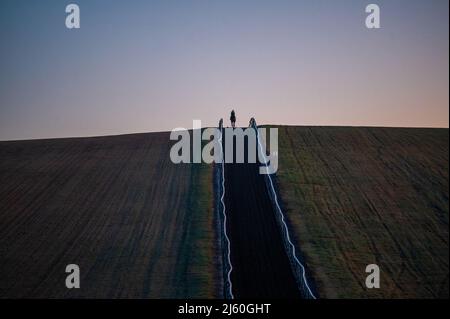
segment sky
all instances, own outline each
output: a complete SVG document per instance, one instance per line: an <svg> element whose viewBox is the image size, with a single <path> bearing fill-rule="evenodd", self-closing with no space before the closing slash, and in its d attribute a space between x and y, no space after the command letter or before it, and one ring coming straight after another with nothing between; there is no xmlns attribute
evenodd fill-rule
<svg viewBox="0 0 450 319"><path fill-rule="evenodd" d="M72 2L64 0L1 0L0 5L0 140L107 135L171 130L178 127L192 128L193 119L201 120L203 126L216 126L221 117L228 121L230 109L235 109L238 125L246 126L250 117L255 117L259 124L420 127L449 127L449 4L448 0L369 0L303 0L238 0L132 1L81 0L72 1L80 6L81 29L67 29L65 7ZM381 29L367 29L365 8L368 3L377 3L381 10Z"/></svg>

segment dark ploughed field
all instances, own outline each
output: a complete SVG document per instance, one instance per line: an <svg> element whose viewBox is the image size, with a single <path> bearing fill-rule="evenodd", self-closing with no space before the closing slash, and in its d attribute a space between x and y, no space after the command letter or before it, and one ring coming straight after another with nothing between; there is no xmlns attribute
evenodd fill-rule
<svg viewBox="0 0 450 319"><path fill-rule="evenodd" d="M292 231L315 281L320 297L361 298L449 298L449 129L443 129L344 127L306 127L284 126L279 128L279 169L277 174L280 190ZM373 262L380 267L380 289L366 289L365 284L365 267Z"/></svg>
<svg viewBox="0 0 450 319"><path fill-rule="evenodd" d="M0 143L0 297L60 298L73 297L116 298L171 298L218 297L221 293L214 225L212 175L210 167L205 165L172 164L169 157L170 144L168 132L104 137L4 142ZM66 289L65 284L65 266L72 263L78 264L81 271L81 289Z"/></svg>

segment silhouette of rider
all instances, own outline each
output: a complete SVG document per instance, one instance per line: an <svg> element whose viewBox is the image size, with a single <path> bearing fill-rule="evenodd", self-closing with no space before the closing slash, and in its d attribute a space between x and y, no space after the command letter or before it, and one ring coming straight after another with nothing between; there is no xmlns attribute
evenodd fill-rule
<svg viewBox="0 0 450 319"><path fill-rule="evenodd" d="M235 124L236 120L235 111L233 110L232 109L230 119L232 127L235 128Z"/></svg>

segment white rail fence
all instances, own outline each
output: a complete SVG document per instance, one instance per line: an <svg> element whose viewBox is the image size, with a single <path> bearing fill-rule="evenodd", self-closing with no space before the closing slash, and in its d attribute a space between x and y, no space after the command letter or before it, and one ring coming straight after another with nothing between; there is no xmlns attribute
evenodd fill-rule
<svg viewBox="0 0 450 319"><path fill-rule="evenodd" d="M299 288L304 298L311 299L316 299L316 296L311 286L308 281L305 265L301 261L297 254L295 246L291 240L288 225L287 225L285 216L279 202L274 180L275 176L272 177L271 174L264 174L265 182L272 205L276 213L276 218L281 231L285 250L290 261L291 266ZM265 142L261 140L255 118L250 118L249 126L255 128L258 144L258 151L264 159L263 165L266 167L266 172L269 172L265 143Z"/></svg>
<svg viewBox="0 0 450 319"><path fill-rule="evenodd" d="M217 204L217 210L219 213L218 217L221 237L220 242L223 254L222 258L223 262L222 265L224 280L224 298L229 299L234 299L232 282L231 279L231 275L233 268L231 261L231 246L227 228L227 211L225 201L225 172L223 150L223 119L220 119L219 123L220 137L220 149L222 153L221 159L221 163L216 163L216 173L218 184L216 187L218 191L218 197L216 197Z"/></svg>

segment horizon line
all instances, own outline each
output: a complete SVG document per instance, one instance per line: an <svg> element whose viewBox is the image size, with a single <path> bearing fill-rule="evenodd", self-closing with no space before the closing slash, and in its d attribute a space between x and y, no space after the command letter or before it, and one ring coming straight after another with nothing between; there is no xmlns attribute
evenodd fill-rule
<svg viewBox="0 0 450 319"><path fill-rule="evenodd" d="M159 130L155 131L144 131L126 132L122 132L111 134L90 135L70 136L46 137L27 138L11 139L0 139L0 143L4 142L36 141L43 140L76 139L90 138L113 137L129 135L145 134L170 133L172 130ZM394 126L372 125L319 125L321 124L313 125L306 125L284 124L261 124L257 127L267 126L286 127L307 127L340 128L379 128L402 129L444 129L448 130L449 126L445 127L431 126ZM211 128L216 126L202 126L201 129ZM189 131L193 130L193 128L183 128ZM238 126L236 127L246 128L246 126ZM182 130L182 127L177 127L176 129ZM232 126L227 126L227 128Z"/></svg>

